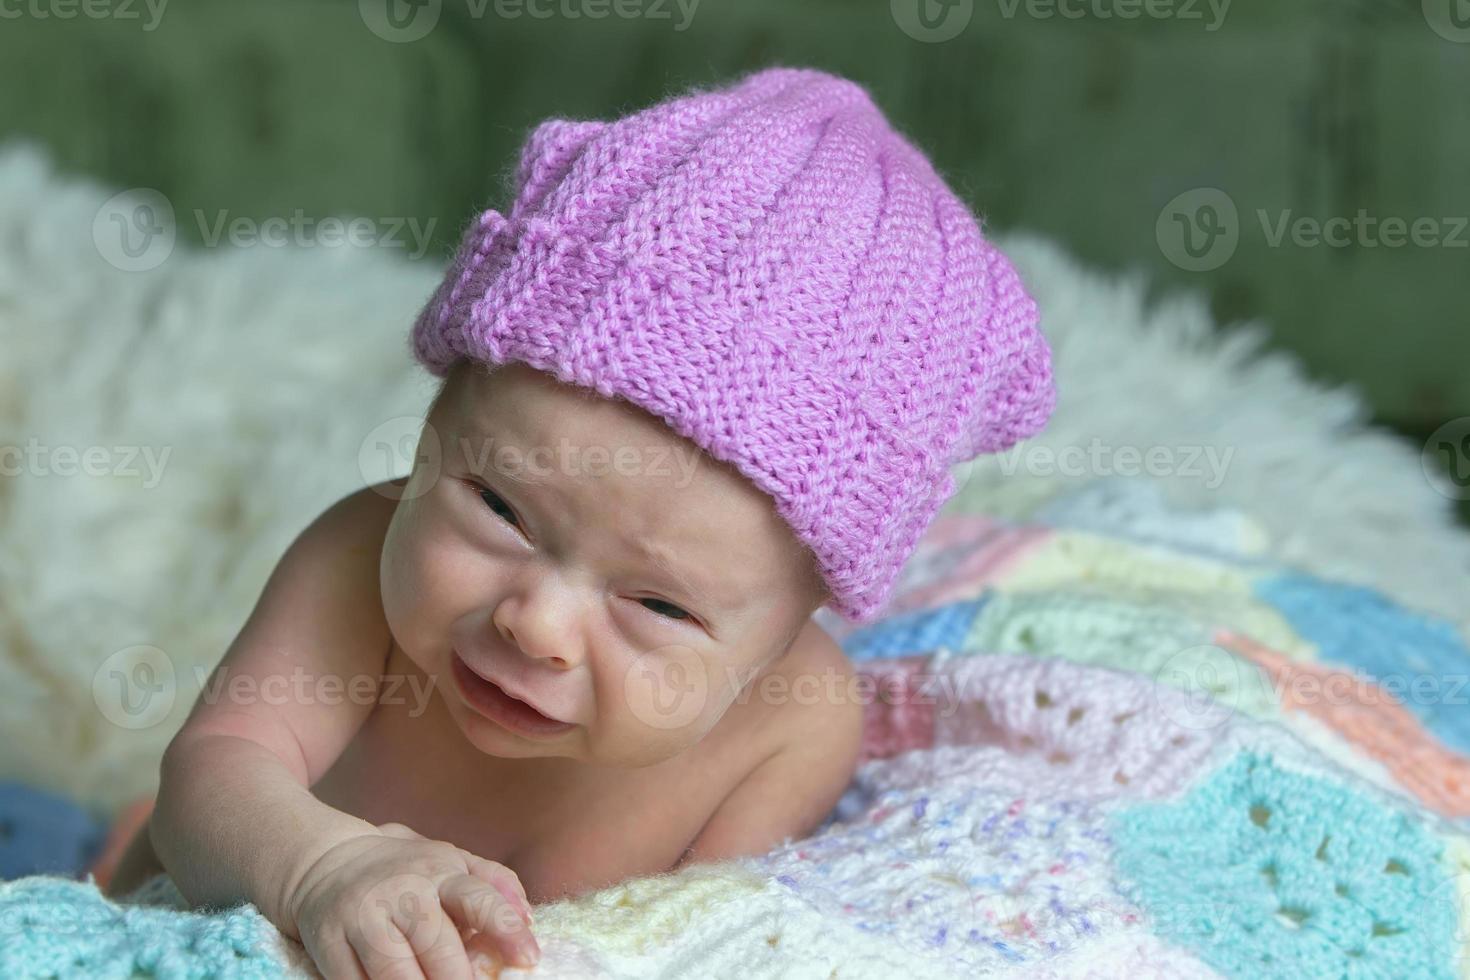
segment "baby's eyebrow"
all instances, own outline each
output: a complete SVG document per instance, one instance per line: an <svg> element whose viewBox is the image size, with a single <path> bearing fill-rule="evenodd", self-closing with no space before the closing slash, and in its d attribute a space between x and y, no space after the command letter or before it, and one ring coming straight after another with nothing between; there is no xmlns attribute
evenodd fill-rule
<svg viewBox="0 0 1470 980"><path fill-rule="evenodd" d="M642 538L633 538L625 534L619 534L620 541L644 561L656 568L685 591L698 603L708 608L723 612L731 611L731 603L723 600L699 584L695 576L677 567L666 547ZM491 465L490 470L501 476L507 477L520 486L536 489L552 485L551 475L538 473L534 469L522 468L519 472L507 473ZM485 477L470 454L466 453L466 464L471 471ZM476 426L477 434L487 439L486 426Z"/></svg>
<svg viewBox="0 0 1470 980"><path fill-rule="evenodd" d="M626 536L622 539L646 561L662 571L700 603L712 608L728 612L728 605L698 585L692 576L675 567L663 548L643 540L635 541L629 540Z"/></svg>

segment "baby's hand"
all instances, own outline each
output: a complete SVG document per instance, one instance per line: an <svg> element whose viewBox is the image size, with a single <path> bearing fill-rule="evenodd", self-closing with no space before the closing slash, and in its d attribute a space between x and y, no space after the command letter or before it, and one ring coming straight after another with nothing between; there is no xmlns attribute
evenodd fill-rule
<svg viewBox="0 0 1470 980"><path fill-rule="evenodd" d="M503 959L520 968L533 966L541 953L530 931L530 905L514 871L445 842L427 839L400 823L380 824L377 833L352 837L334 844L312 863L286 898L285 907L316 966L328 980L362 980L469 980L476 975L469 955L477 952L496 967ZM477 930L467 945L461 937Z"/></svg>

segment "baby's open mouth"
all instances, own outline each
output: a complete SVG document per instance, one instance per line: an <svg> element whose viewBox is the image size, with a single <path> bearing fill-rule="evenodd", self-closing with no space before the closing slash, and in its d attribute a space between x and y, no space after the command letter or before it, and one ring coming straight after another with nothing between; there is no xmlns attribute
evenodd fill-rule
<svg viewBox="0 0 1470 980"><path fill-rule="evenodd" d="M452 672L463 697L474 709L502 726L520 734L536 737L546 737L559 734L572 729L576 725L550 718L525 702L511 696L494 683L474 673L456 651L453 656Z"/></svg>

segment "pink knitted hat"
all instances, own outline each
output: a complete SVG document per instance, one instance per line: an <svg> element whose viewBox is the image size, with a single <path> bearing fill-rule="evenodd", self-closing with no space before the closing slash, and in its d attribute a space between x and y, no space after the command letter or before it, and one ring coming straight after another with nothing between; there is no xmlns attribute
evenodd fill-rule
<svg viewBox="0 0 1470 980"><path fill-rule="evenodd" d="M754 482L815 557L839 615L867 623L880 611L907 557L941 505L956 491L951 465L1010 446L1042 429L1054 405L1050 351L1037 326L1037 308L1008 260L984 238L974 217L917 149L891 128L866 91L854 82L813 69L769 68L715 90L696 90L614 121L549 119L536 126L522 149L510 214L487 210L466 231L452 266L414 325L410 343L419 362L439 377L460 357L496 364L518 361L574 384L638 405Z"/></svg>

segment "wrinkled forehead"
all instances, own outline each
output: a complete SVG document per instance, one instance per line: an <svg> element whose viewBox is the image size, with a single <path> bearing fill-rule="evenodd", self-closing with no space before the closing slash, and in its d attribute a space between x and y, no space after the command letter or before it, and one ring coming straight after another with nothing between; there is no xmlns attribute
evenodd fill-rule
<svg viewBox="0 0 1470 980"><path fill-rule="evenodd" d="M502 472L516 469L527 482L557 483L572 480L597 483L603 492L637 489L691 496L715 493L745 516L765 515L770 501L736 469L711 457L699 445L677 433L661 419L625 399L605 397L594 390L568 384L519 362L497 366L459 363L452 369L441 392L442 421L460 436L483 441L475 448Z"/></svg>
<svg viewBox="0 0 1470 980"><path fill-rule="evenodd" d="M752 590L822 589L814 558L775 510L774 500L731 464L716 459L640 406L570 384L523 364L488 365L462 360L451 368L431 410L442 435L452 441L443 450L464 453L474 463L543 495L567 512L586 510L623 525L628 532L657 537L671 550L689 553L693 560L720 563Z"/></svg>

